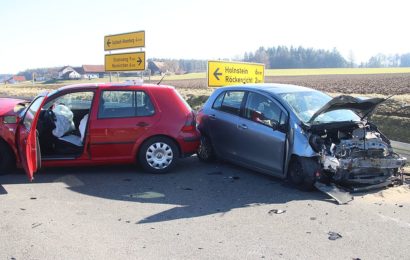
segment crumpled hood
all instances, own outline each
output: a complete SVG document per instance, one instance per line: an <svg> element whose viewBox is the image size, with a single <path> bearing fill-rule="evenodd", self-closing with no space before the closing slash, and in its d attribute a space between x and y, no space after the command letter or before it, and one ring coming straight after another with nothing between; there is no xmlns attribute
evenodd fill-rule
<svg viewBox="0 0 410 260"><path fill-rule="evenodd" d="M19 111L16 111L14 110L16 105L20 103L24 103L28 101L26 101L21 99L7 98L0 98L0 116L7 115L14 115Z"/></svg>
<svg viewBox="0 0 410 260"><path fill-rule="evenodd" d="M344 109L348 109L354 112L362 119L369 116L379 104L383 103L387 99L381 98L375 98L363 99L357 98L347 95L342 95L334 98L327 103L321 108L312 116L308 122L309 123L313 122L318 116L324 113L336 110Z"/></svg>

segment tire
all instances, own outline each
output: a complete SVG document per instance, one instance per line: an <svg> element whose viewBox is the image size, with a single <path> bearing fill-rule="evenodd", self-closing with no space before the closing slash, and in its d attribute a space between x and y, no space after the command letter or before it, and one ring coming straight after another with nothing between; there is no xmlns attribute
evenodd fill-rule
<svg viewBox="0 0 410 260"><path fill-rule="evenodd" d="M8 174L8 173L12 172L15 168L16 164L14 155L11 149L5 141L1 140L0 141L0 175Z"/></svg>
<svg viewBox="0 0 410 260"><path fill-rule="evenodd" d="M320 168L319 164L312 158L294 157L291 161L289 166L288 173L288 178L292 184L300 189L305 191L309 191L314 190L314 184L316 180L315 174Z"/></svg>
<svg viewBox="0 0 410 260"><path fill-rule="evenodd" d="M207 162L211 162L215 160L215 156L212 145L209 138L205 136L202 136L201 139L200 147L199 147L197 152L197 156L200 161Z"/></svg>
<svg viewBox="0 0 410 260"><path fill-rule="evenodd" d="M158 173L165 173L170 171L174 167L176 163L179 158L179 151L177 145L171 139L164 137L155 137L150 139L149 139L143 143L140 149L138 156L139 161L143 169L148 172L157 174Z"/></svg>

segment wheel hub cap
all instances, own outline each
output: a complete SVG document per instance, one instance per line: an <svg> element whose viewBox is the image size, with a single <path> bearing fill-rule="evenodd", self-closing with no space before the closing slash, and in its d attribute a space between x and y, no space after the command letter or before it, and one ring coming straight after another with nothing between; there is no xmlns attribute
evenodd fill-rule
<svg viewBox="0 0 410 260"><path fill-rule="evenodd" d="M163 169L169 166L171 163L173 159L173 153L171 147L167 144L162 142L158 142L153 144L147 149L146 155L146 159L149 165L154 168L157 169Z"/></svg>

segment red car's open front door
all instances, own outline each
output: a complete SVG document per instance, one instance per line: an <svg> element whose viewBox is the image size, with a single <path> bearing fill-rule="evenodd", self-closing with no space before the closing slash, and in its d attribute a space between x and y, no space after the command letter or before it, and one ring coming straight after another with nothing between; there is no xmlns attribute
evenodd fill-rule
<svg viewBox="0 0 410 260"><path fill-rule="evenodd" d="M45 100L45 96L39 96L33 101L27 109L23 118L17 130L17 138L19 154L22 166L26 172L29 179L31 182L34 178L34 174L40 167L41 158L40 149L38 143L38 139L36 127L40 112L41 108L44 104Z"/></svg>

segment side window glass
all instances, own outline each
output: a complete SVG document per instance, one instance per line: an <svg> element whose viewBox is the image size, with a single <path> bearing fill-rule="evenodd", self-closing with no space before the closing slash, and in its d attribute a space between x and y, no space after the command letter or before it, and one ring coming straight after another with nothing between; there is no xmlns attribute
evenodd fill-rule
<svg viewBox="0 0 410 260"><path fill-rule="evenodd" d="M32 102L30 106L27 110L24 117L23 122L24 125L27 130L30 130L32 125L32 123L36 114L39 109L41 104L44 99L44 97L39 97L33 102Z"/></svg>
<svg viewBox="0 0 410 260"><path fill-rule="evenodd" d="M72 110L90 109L94 94L95 93L91 91L88 91L84 92L75 92L66 94L55 99L51 102L47 103L43 108L47 109L53 105L55 106L58 105L63 105L67 107Z"/></svg>
<svg viewBox="0 0 410 260"><path fill-rule="evenodd" d="M113 118L132 117L136 115L135 95L135 91L103 91L100 98L100 105L99 109L98 118Z"/></svg>
<svg viewBox="0 0 410 260"><path fill-rule="evenodd" d="M137 115L138 116L149 116L154 114L155 112L155 110L150 98L145 92L141 91L137 91L136 94Z"/></svg>
<svg viewBox="0 0 410 260"><path fill-rule="evenodd" d="M220 107L219 110L232 114L237 115L239 115L242 102L245 92L243 91L227 91L224 96Z"/></svg>
<svg viewBox="0 0 410 260"><path fill-rule="evenodd" d="M213 107L215 109L220 110L221 108L223 99L226 92L222 92L217 98L214 102Z"/></svg>
<svg viewBox="0 0 410 260"><path fill-rule="evenodd" d="M273 101L266 97L262 95L255 93L249 92L247 100L245 107L245 117L255 122L257 122L270 127L278 126L281 116L282 111Z"/></svg>
<svg viewBox="0 0 410 260"><path fill-rule="evenodd" d="M140 116L149 116L154 114L155 110L153 105L149 97L145 92L141 91L118 91L114 90L112 91L103 91L101 96L99 108L98 118L120 118Z"/></svg>

